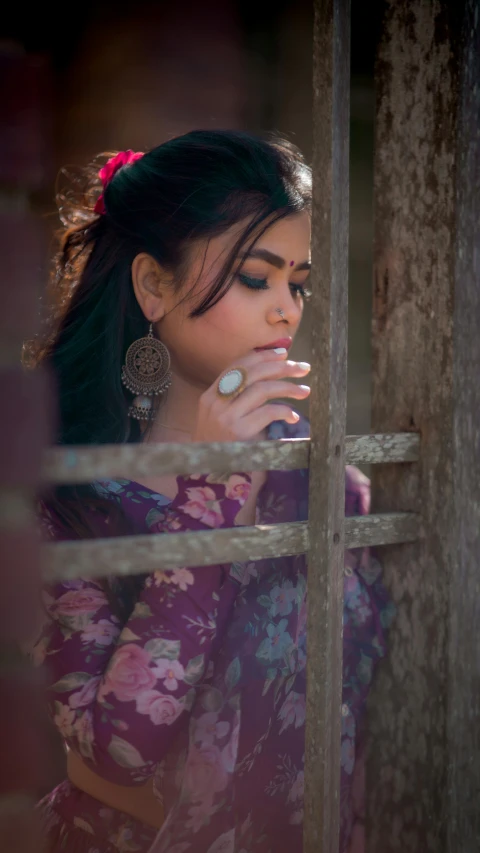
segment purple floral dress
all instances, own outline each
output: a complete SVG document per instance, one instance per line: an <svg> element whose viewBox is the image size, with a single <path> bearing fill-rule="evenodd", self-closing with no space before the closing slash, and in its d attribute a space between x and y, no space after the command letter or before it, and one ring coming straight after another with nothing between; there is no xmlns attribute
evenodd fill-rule
<svg viewBox="0 0 480 853"><path fill-rule="evenodd" d="M113 613L101 584L83 579L45 588L46 624L35 648L35 657L49 672L48 700L51 716L65 741L95 773L115 783L132 787L152 778L166 817L160 832L102 804L65 781L39 804L51 850L75 853L287 853L302 851L307 571L304 556L163 571L148 576L131 615L122 624ZM385 652L384 630L391 618L391 608L379 580L380 566L367 548L345 554L344 659L341 764L341 851L362 852L362 792L359 728L374 665ZM249 474L178 477L178 496L172 501L130 480L98 482L96 488L103 496L120 503L126 516L147 533L231 527L250 490ZM266 524L307 519L308 471L270 472L257 501L257 523ZM355 468L346 467L346 515L369 512L369 481ZM303 437L309 426L303 422L293 428L279 422L270 426L270 438ZM46 517L51 536L56 536L54 519Z"/></svg>

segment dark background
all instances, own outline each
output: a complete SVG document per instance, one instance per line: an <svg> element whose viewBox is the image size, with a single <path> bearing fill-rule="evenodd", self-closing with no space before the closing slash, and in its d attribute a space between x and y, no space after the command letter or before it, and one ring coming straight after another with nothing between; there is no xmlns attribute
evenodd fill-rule
<svg viewBox="0 0 480 853"><path fill-rule="evenodd" d="M24 123L10 128L21 165L18 170L25 176L25 157L33 162L28 192L15 190L15 167L3 168L2 183L36 218L44 247L43 259L37 265L39 293L46 281L51 233L56 224L54 199L56 174L62 165L82 164L100 151L128 148L142 150L196 127L242 128L255 132L275 130L292 139L310 159L312 147L311 85L313 1L309 0L258 2L247 0L207 0L200 4L191 0L179 3L87 0L81 4L37 4L27 9L22 3L11 3L0 21L0 62L11 66L11 88L2 94L4 123L13 114L18 125L18 97L25 99ZM370 431L370 335L372 244L373 76L373 63L379 15L379 0L367 4L352 0L351 179L350 286L348 433ZM309 358L308 312L296 349L297 356Z"/></svg>

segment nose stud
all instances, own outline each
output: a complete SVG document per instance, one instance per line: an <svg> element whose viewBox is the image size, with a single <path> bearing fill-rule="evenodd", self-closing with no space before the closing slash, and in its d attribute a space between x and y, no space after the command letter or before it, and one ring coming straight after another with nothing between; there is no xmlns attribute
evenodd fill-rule
<svg viewBox="0 0 480 853"><path fill-rule="evenodd" d="M282 320L283 319L285 318L284 312L281 308L276 308L276 313L278 313Z"/></svg>

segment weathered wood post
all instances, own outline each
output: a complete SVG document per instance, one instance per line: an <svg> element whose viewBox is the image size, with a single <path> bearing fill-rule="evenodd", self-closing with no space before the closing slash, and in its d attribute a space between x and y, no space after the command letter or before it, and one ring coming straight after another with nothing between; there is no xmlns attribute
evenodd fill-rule
<svg viewBox="0 0 480 853"><path fill-rule="evenodd" d="M312 243L312 362L314 366L310 412L312 433L310 464L309 522L311 532L308 565L307 690L304 853L338 853L342 663L342 641L341 632L343 605L345 450L347 363L347 316L348 294L350 41L350 0L317 0L315 7L314 38L314 102L313 106L314 148L313 162L314 196Z"/></svg>
<svg viewBox="0 0 480 853"><path fill-rule="evenodd" d="M399 510L418 511L423 517L422 538L417 544L382 549L382 559L398 612L390 637L388 658L380 671L369 709L370 746L367 780L368 800L367 853L473 852L480 850L480 458L480 130L480 74L479 5L477 0L450 3L446 0L389 0L386 4L376 65L375 260L373 339L373 430L380 431L420 430L421 439L420 463L409 466L384 466L373 473L373 511Z"/></svg>

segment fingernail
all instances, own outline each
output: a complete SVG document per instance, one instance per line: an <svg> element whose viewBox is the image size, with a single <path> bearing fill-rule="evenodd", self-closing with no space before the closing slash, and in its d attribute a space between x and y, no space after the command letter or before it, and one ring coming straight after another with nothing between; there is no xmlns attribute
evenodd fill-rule
<svg viewBox="0 0 480 853"><path fill-rule="evenodd" d="M309 363L305 362L299 362L298 365L302 370L308 370L312 367L311 366Z"/></svg>
<svg viewBox="0 0 480 853"><path fill-rule="evenodd" d="M294 412L292 414L295 421L298 421L300 419L300 415L298 413Z"/></svg>
<svg viewBox="0 0 480 853"><path fill-rule="evenodd" d="M306 391L310 391L310 387L306 385L299 385L298 387L302 390Z"/></svg>
<svg viewBox="0 0 480 853"><path fill-rule="evenodd" d="M273 351L277 354L285 354L287 353L287 349L286 348L278 347L279 348L274 348Z"/></svg>

